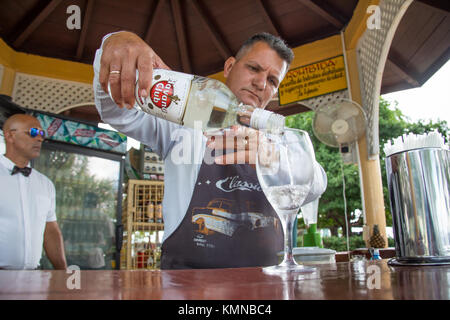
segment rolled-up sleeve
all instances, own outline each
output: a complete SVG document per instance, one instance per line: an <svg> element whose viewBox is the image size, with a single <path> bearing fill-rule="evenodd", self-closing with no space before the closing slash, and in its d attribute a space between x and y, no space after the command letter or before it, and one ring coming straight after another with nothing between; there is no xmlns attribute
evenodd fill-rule
<svg viewBox="0 0 450 320"><path fill-rule="evenodd" d="M310 191L306 199L305 200L304 204L306 204L317 199L319 197L324 193L327 187L327 177L325 172L321 165L316 161L314 161L314 178L312 186Z"/></svg>

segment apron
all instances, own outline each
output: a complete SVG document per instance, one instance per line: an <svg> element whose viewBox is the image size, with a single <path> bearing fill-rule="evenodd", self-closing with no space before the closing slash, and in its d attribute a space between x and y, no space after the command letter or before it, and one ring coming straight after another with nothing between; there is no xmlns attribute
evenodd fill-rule
<svg viewBox="0 0 450 320"><path fill-rule="evenodd" d="M200 169L191 201L183 220L175 231L162 243L161 269L223 268L268 266L278 264L277 253L283 250L283 234L280 220L265 196L259 184L255 170L248 165L225 165L207 164L203 162Z"/></svg>

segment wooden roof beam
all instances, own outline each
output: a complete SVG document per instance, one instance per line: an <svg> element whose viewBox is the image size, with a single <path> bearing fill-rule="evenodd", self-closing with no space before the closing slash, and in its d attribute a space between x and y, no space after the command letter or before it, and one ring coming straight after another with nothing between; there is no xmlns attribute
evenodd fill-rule
<svg viewBox="0 0 450 320"><path fill-rule="evenodd" d="M148 25L148 27L143 39L146 43L150 44L150 38L152 34L152 33L155 29L156 23L155 24L156 19L160 14L163 6L165 2L165 0L159 0Z"/></svg>
<svg viewBox="0 0 450 320"><path fill-rule="evenodd" d="M418 1L437 9L441 10L446 13L450 12L450 5L448 1L436 0L418 0Z"/></svg>
<svg viewBox="0 0 450 320"><path fill-rule="evenodd" d="M190 1L192 6L196 12L204 26L210 35L211 39L221 55L224 60L228 59L233 54L229 47L225 43L222 37L219 32L214 26L211 21L211 20L200 6L200 4L196 0Z"/></svg>
<svg viewBox="0 0 450 320"><path fill-rule="evenodd" d="M404 79L410 84L414 87L418 87L421 85L420 84L415 75L404 66L407 65L403 62L398 53L397 54L393 48L392 47L388 56L388 60L390 63L392 67L394 72L396 73Z"/></svg>
<svg viewBox="0 0 450 320"><path fill-rule="evenodd" d="M192 73L192 70L188 52L186 38L184 30L185 30L182 17L181 9L179 0L171 0L172 12L174 20L178 44L180 51L182 66L183 71L187 73Z"/></svg>
<svg viewBox="0 0 450 320"><path fill-rule="evenodd" d="M280 36L280 34L273 22L273 21L269 15L266 8L263 3L263 0L256 1L262 15L269 27L270 33L271 33L277 36Z"/></svg>
<svg viewBox="0 0 450 320"><path fill-rule="evenodd" d="M76 60L81 60L86 39L87 31L88 31L89 23L92 13L95 0L87 0L87 6L83 21L81 33L78 43L76 55Z"/></svg>
<svg viewBox="0 0 450 320"><path fill-rule="evenodd" d="M422 85L440 69L446 62L450 60L450 47L448 47L443 53L443 54L438 57L427 69L421 76L419 80L420 85Z"/></svg>
<svg viewBox="0 0 450 320"><path fill-rule="evenodd" d="M327 5L325 3L317 4L315 1L311 0L298 0L299 2L323 18L338 29L340 30L343 28L344 24L343 20L340 15L333 10Z"/></svg>
<svg viewBox="0 0 450 320"><path fill-rule="evenodd" d="M280 106L274 103L269 103L269 105L265 108L268 110L284 116L287 116L301 113L306 112L312 111L311 109L304 105L300 103L293 103L288 105L282 106Z"/></svg>
<svg viewBox="0 0 450 320"><path fill-rule="evenodd" d="M388 60L391 64L393 71L401 77L403 78L410 84L414 87L418 87L420 86L419 82L412 77L405 68L404 68L395 62L390 58L388 58Z"/></svg>
<svg viewBox="0 0 450 320"><path fill-rule="evenodd" d="M19 48L24 42L41 24L53 11L56 7L60 4L61 0L52 0L34 19L26 28L17 38L14 42L13 45L15 48Z"/></svg>

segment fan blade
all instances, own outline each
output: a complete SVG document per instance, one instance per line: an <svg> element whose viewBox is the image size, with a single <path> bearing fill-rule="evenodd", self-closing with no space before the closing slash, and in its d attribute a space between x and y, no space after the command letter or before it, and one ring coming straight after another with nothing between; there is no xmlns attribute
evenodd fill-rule
<svg viewBox="0 0 450 320"><path fill-rule="evenodd" d="M317 112L314 118L313 125L313 126L318 133L326 133L330 131L332 123L334 122L334 119L326 114L322 112Z"/></svg>
<svg viewBox="0 0 450 320"><path fill-rule="evenodd" d="M324 143L331 146L337 147L342 144L352 142L359 139L365 131L366 126L365 119L365 115L363 109L355 102L343 99L333 104L323 105L317 109L313 122L313 130L317 138Z"/></svg>
<svg viewBox="0 0 450 320"><path fill-rule="evenodd" d="M346 101L343 102L336 106L337 108L337 112L336 118L346 120L352 117L354 117L358 116L361 112L358 108Z"/></svg>

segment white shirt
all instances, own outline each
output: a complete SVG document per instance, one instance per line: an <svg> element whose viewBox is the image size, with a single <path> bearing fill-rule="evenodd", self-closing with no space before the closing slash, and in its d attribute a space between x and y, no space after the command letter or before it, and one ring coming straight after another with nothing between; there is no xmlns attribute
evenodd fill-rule
<svg viewBox="0 0 450 320"><path fill-rule="evenodd" d="M102 53L102 46L97 50L94 62L94 80L93 84L96 107L103 121L109 124L120 132L147 145L164 159L165 170L164 184L165 188L163 203L164 232L163 241L171 235L182 221L191 200L197 178L205 152L207 139L201 131L181 126L140 111L135 108L129 109L118 107L108 94L104 92L99 82L100 61ZM314 200L325 191L327 183L326 174L321 166L315 161L315 172L314 183L306 199L305 204ZM103 39L102 43L112 34L107 34Z"/></svg>
<svg viewBox="0 0 450 320"><path fill-rule="evenodd" d="M43 245L43 238L46 222L56 221L55 206L55 189L53 183L45 176L34 169L27 178L20 172L14 175L10 175L15 164L3 155L0 155L0 268L11 269L34 269L38 267L41 258Z"/></svg>

